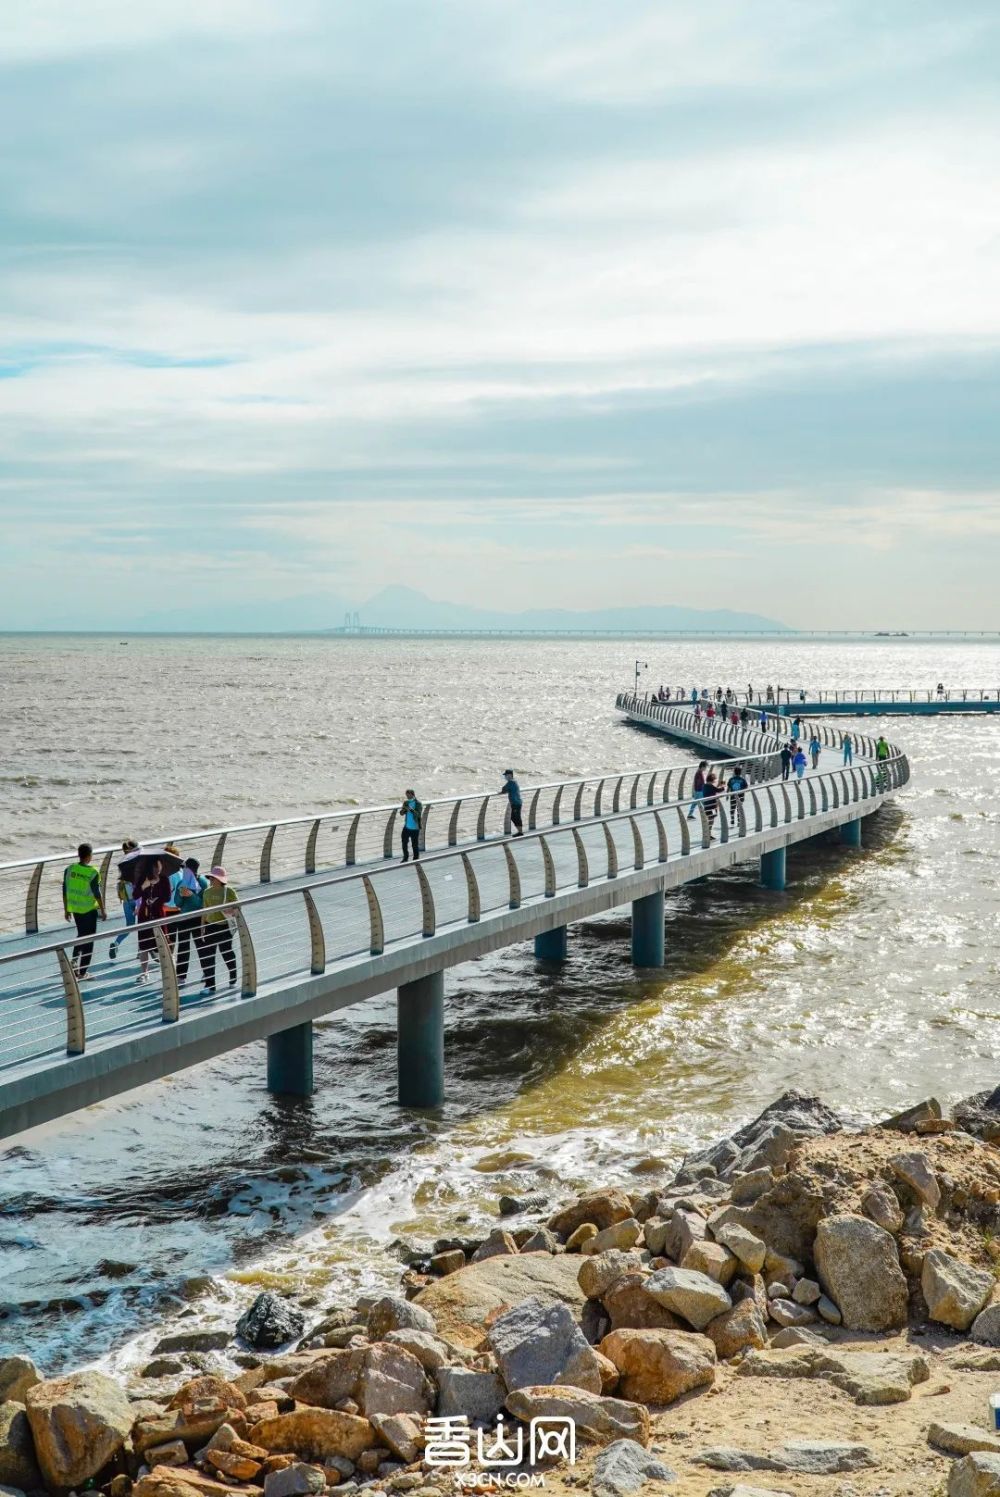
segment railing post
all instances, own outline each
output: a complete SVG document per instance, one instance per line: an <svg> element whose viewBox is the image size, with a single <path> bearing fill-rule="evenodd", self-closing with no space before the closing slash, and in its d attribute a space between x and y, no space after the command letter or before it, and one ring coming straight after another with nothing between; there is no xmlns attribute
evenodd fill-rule
<svg viewBox="0 0 1000 1497"><path fill-rule="evenodd" d="M316 859L318 835L321 827L321 819L316 819L312 824L307 841L305 853L305 864L304 871L307 876L315 875L316 869Z"/></svg>
<svg viewBox="0 0 1000 1497"><path fill-rule="evenodd" d="M469 856L463 852L461 857L466 878L468 902L468 923L479 923L481 916L481 902L478 881Z"/></svg>
<svg viewBox="0 0 1000 1497"><path fill-rule="evenodd" d="M86 1042L83 1006L78 982L69 955L61 946L58 951L58 958L65 996L67 1033L66 1052L68 1056L81 1055L85 1053Z"/></svg>
<svg viewBox="0 0 1000 1497"><path fill-rule="evenodd" d="M25 932L30 935L38 933L38 901L41 880L45 865L43 860L35 865L29 883L26 895L25 914Z"/></svg>
<svg viewBox="0 0 1000 1497"><path fill-rule="evenodd" d="M212 866L217 866L221 864L223 859L227 838L227 832L223 831L219 837L212 855Z"/></svg>
<svg viewBox="0 0 1000 1497"><path fill-rule="evenodd" d="M110 867L114 853L114 849L108 849L103 857L100 870L100 885L102 898L106 901L107 893L107 885Z"/></svg>
<svg viewBox="0 0 1000 1497"><path fill-rule="evenodd" d="M310 972L314 975L320 975L325 971L326 957L325 934L315 901L309 889L305 887L302 891L307 914L310 936L311 960Z"/></svg>
<svg viewBox="0 0 1000 1497"><path fill-rule="evenodd" d="M179 989L171 942L162 927L156 923L153 932L159 961L162 986L162 1022L170 1023L179 1021L180 998Z"/></svg>
<svg viewBox="0 0 1000 1497"><path fill-rule="evenodd" d="M638 871L642 870L644 866L644 849L642 837L635 817L630 815L629 820L633 841L634 869Z"/></svg>
<svg viewBox="0 0 1000 1497"><path fill-rule="evenodd" d="M537 822L537 808L541 791L539 787L534 792L531 799L529 807L528 824L528 830L532 831L536 830Z"/></svg>
<svg viewBox="0 0 1000 1497"><path fill-rule="evenodd" d="M417 861L415 868L420 889L422 913L422 937L427 938L433 937L436 929L436 913L432 890L430 884L423 867Z"/></svg>
<svg viewBox="0 0 1000 1497"><path fill-rule="evenodd" d="M519 871L510 844L505 842L503 846L507 867L509 888L509 909L516 909L520 907L521 899L521 888Z"/></svg>
<svg viewBox="0 0 1000 1497"><path fill-rule="evenodd" d="M382 955L384 949L384 925L380 903L372 882L368 875L362 875L362 881L368 905L370 926L370 954L374 956Z"/></svg>
<svg viewBox="0 0 1000 1497"><path fill-rule="evenodd" d="M383 858L390 861L393 857L393 838L399 812L395 809L389 813L383 836Z"/></svg>
<svg viewBox="0 0 1000 1497"><path fill-rule="evenodd" d="M483 800L481 804L477 819L477 826L476 837L477 841L482 841L486 840L486 819L487 813L492 797L488 794Z"/></svg>
<svg viewBox="0 0 1000 1497"><path fill-rule="evenodd" d="M457 845L458 827L459 818L462 802L461 798L455 802L449 822L448 835L448 846L453 847Z"/></svg>
<svg viewBox="0 0 1000 1497"><path fill-rule="evenodd" d="M241 998L249 998L256 995L258 980L256 954L245 915L238 905L228 907L235 912L232 917L236 926L240 946L242 974L241 989Z"/></svg>
<svg viewBox="0 0 1000 1497"><path fill-rule="evenodd" d="M585 888L589 886L589 866L586 851L579 832L574 826L573 835L576 849L578 866L578 887Z"/></svg>
<svg viewBox="0 0 1000 1497"><path fill-rule="evenodd" d="M262 846L259 871L259 883L268 884L271 880L271 860L273 845L277 829L276 825L272 825L269 830Z"/></svg>
<svg viewBox="0 0 1000 1497"><path fill-rule="evenodd" d="M544 897L549 898L554 897L556 892L556 877L554 861L547 839L544 835L540 835L538 840L542 851L544 874Z"/></svg>
<svg viewBox="0 0 1000 1497"><path fill-rule="evenodd" d="M618 858L616 845L608 823L603 821L602 826L606 843L607 859L607 879L615 879L618 875Z"/></svg>
<svg viewBox="0 0 1000 1497"><path fill-rule="evenodd" d="M347 839L345 857L345 866L354 866L356 862L356 847L358 830L362 816L358 813L352 817Z"/></svg>

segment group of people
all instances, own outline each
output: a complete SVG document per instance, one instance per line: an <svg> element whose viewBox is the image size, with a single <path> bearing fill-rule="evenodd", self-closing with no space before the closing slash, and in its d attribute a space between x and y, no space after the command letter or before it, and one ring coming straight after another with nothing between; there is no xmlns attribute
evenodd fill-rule
<svg viewBox="0 0 1000 1497"><path fill-rule="evenodd" d="M715 770L708 767L708 761L700 761L694 777L691 805L688 814L688 820L694 819L700 804L711 827L717 814L720 798L728 792L731 818L738 815L738 807L743 801L749 782L741 765L735 765L727 781L722 770L717 774Z"/></svg>
<svg viewBox="0 0 1000 1497"><path fill-rule="evenodd" d="M116 887L126 925L109 945L109 957L114 961L135 928L139 966L138 985L150 982L150 964L158 962L156 929L159 924L170 947L179 987L188 980L192 945L198 958L205 995L215 993L218 958L222 960L231 987L238 981L231 917L239 898L221 864L211 868L207 876L201 875L199 861L192 856L181 862L181 852L171 843L162 848L177 871L167 873L168 859L155 853L143 857L136 841L127 838L122 845L122 871ZM63 878L63 897L65 920L76 925L77 939L71 956L77 982L90 980L94 941L98 920L107 920L104 896L91 845L83 842L77 849L77 861L66 868Z"/></svg>
<svg viewBox="0 0 1000 1497"><path fill-rule="evenodd" d="M740 699L738 692L732 687L717 686L713 693L709 688L692 686L689 690L683 686L674 688L661 683L655 695L655 700L662 703L680 703L690 701L691 705L713 703L717 709L723 706L730 707L737 705ZM768 684L763 692L748 682L743 696L746 704L751 705L756 701L763 705L773 705L780 700L781 687ZM799 691L799 701L806 701L805 691Z"/></svg>

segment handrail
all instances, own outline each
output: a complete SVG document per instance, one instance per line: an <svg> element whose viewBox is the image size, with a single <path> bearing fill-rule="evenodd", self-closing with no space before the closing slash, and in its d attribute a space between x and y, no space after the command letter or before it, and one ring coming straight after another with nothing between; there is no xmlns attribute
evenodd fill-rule
<svg viewBox="0 0 1000 1497"><path fill-rule="evenodd" d="M393 942L431 938L444 925L479 923L486 908L491 914L554 897L556 893L616 879L656 862L663 863L712 846L716 830L702 803L690 799L684 770L678 796L525 833L524 837L469 849L443 848L408 866L383 904L376 885L389 875L389 868L342 871L307 885L252 893L224 912L239 949L238 1001L256 996L261 979L260 960L279 962L274 979L323 974L330 964L358 956L357 935L323 923L324 891L343 888L348 903L358 888L366 911L364 945L377 957ZM755 776L744 792L723 791L717 803L720 845L738 843L764 830L806 820L842 805L869 803L908 781L909 767L905 754L893 747L888 758L813 773L806 782L789 787L773 778L776 754L744 753L738 757L754 771L770 768L772 777ZM56 957L53 975L60 995L66 1054L82 1054L86 1047L86 1006L70 955L82 940L76 935L0 957L0 977ZM172 933L197 918L182 912L154 923L153 932L160 962L161 993L153 1010L144 996L142 1013L170 1024L180 1019L181 1000ZM23 994L8 984L0 1012L16 1038L30 1032L47 1007L45 980L32 976ZM699 736L728 748L740 737L743 749L753 749L764 735L719 724L700 725ZM259 913L281 899L300 913L261 944ZM492 859L501 848L504 875L486 899L473 860ZM456 893L446 891L451 876L437 877L440 868L457 866L460 859L465 888L456 913ZM104 929L85 939L98 949L118 932ZM621 696L618 707L639 712L641 699ZM699 807L698 834L692 839L688 810ZM599 825L604 837L585 842L585 836ZM103 1020L109 1012L104 998L94 1012ZM525 856L533 845L540 850L540 859ZM52 1049L52 1019L44 1042ZM619 842L616 833L626 823L626 840ZM843 736L830 728L825 737L834 741ZM36 1005L30 1010L17 1007L23 1000ZM134 1011L123 1022L134 1026Z"/></svg>
<svg viewBox="0 0 1000 1497"><path fill-rule="evenodd" d="M274 844L278 830L290 827L309 827L300 868L308 877L316 874L318 839L323 827L348 829L342 864L328 862L327 867L351 867L358 863L358 836L363 825L376 818L379 828L371 863L394 859L394 833L400 802L224 827L215 827L161 839L190 846L206 839L213 843L212 864L222 862L227 840L248 833L264 833L262 845L252 859L257 872L257 881L264 886L272 881ZM597 784L596 814L600 814L600 789L606 781L618 781L616 796L620 794L620 777L607 774L568 778L524 787L522 793L529 808L529 826L534 830L540 819L547 825L558 825L564 792L575 788L573 818L581 819L586 786ZM475 820L476 841L487 839L487 817L490 805L503 799L505 833L509 833L509 805L500 790L487 792L478 789L424 803L420 846L426 845L426 831L431 810L450 807L450 815L438 818L437 823L447 828L447 847L458 846L459 818L463 806L479 808ZM39 907L44 873L63 866L76 855L70 852L31 857L0 864L0 878L31 870L23 893L24 933L37 934L40 928ZM119 846L96 847L94 856L104 894ZM663 774L669 778L679 766L660 766L630 772L637 782ZM547 820L538 813L539 797L546 791L554 792ZM56 890L49 885L51 902L55 900Z"/></svg>

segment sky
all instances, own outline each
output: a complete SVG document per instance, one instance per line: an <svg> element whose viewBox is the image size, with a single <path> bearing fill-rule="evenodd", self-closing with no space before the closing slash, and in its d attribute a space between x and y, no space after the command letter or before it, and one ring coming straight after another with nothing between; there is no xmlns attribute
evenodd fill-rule
<svg viewBox="0 0 1000 1497"><path fill-rule="evenodd" d="M0 628L123 627L171 610L194 627L220 627L249 609L295 622L298 598L363 601L390 583L489 608L600 608L636 603L748 608L801 627L1000 628L1000 90L1000 7L992 0L613 0L88 0L4 0L0 56Z"/></svg>

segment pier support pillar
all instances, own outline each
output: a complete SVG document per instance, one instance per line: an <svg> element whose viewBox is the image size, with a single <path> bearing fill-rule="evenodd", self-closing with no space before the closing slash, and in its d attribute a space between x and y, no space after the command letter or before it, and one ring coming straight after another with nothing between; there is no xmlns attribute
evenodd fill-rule
<svg viewBox="0 0 1000 1497"><path fill-rule="evenodd" d="M444 1098L444 973L440 971L399 987L397 991L397 1063L398 1101L401 1106L413 1108L433 1108L441 1105Z"/></svg>
<svg viewBox="0 0 1000 1497"><path fill-rule="evenodd" d="M760 881L765 888L782 892L786 886L786 850L783 846L770 852L763 853L760 858Z"/></svg>
<svg viewBox="0 0 1000 1497"><path fill-rule="evenodd" d="M314 1092L313 1059L313 1026L311 1021L307 1021L267 1037L267 1091L280 1095L307 1096Z"/></svg>
<svg viewBox="0 0 1000 1497"><path fill-rule="evenodd" d="M535 937L534 946L534 953L537 960L555 962L565 961L567 957L568 941L568 929L565 925L549 931L540 933Z"/></svg>
<svg viewBox="0 0 1000 1497"><path fill-rule="evenodd" d="M857 848L862 847L862 838L861 819L859 818L845 823L840 826L840 841L842 845Z"/></svg>
<svg viewBox="0 0 1000 1497"><path fill-rule="evenodd" d="M648 968L663 967L665 951L665 911L663 890L632 901L631 936L631 955L633 964L638 967Z"/></svg>

